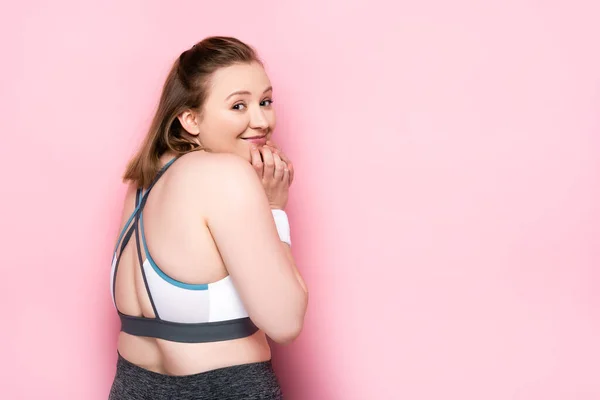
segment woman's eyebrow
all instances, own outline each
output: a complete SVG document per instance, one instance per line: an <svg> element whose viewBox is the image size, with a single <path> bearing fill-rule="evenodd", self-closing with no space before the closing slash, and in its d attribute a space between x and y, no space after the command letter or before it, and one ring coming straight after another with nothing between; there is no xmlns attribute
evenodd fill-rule
<svg viewBox="0 0 600 400"><path fill-rule="evenodd" d="M242 91L238 91L234 92L227 96L225 100L227 100L231 97L235 95L239 95L243 94L250 95L251 93L252 92L240 90ZM270 86L264 90L263 93L263 94L271 90L272 90L272 86Z"/></svg>

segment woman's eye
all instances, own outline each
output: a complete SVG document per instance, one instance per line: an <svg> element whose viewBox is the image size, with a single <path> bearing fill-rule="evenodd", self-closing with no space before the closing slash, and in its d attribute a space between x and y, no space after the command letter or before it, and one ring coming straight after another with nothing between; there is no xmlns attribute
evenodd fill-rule
<svg viewBox="0 0 600 400"><path fill-rule="evenodd" d="M241 110L245 108L245 105L241 103L235 105L234 104L233 109L237 110Z"/></svg>
<svg viewBox="0 0 600 400"><path fill-rule="evenodd" d="M271 106L273 103L274 102L270 99L266 99L268 100L264 100L261 102L261 106Z"/></svg>

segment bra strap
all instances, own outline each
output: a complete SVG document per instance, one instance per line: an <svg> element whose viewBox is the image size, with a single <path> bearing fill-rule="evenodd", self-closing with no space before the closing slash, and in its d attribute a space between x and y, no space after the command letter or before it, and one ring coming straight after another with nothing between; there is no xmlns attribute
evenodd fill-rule
<svg viewBox="0 0 600 400"><path fill-rule="evenodd" d="M134 224L136 237L136 244L138 259L144 283L154 314L157 319L161 319L156 308L148 283L147 278L145 273L144 262L141 251L140 242L139 226L140 226L139 222L141 213L138 213ZM141 200L141 189L138 189L138 191L136 194L136 202Z"/></svg>
<svg viewBox="0 0 600 400"><path fill-rule="evenodd" d="M137 228L139 216L147 200L147 197L150 191L167 169L176 161L177 157L175 157L168 162L161 168L143 196L141 196L142 190L138 189L136 193L136 206L120 233L113 252L113 259L116 258L114 271L112 292L115 299L116 299L116 295L115 291L116 285L116 279L118 267L122 253L129 241L134 231L137 231ZM148 291L153 308L157 316L158 317L150 292ZM139 242L139 235L136 241L138 248L138 257L140 253ZM145 276L144 274L144 281L148 290L148 287ZM140 260L140 266L142 266L142 273L144 272L143 268L143 264Z"/></svg>
<svg viewBox="0 0 600 400"><path fill-rule="evenodd" d="M114 250L113 254L117 255L117 250L119 250L119 246L127 232L128 235L131 236L131 231L130 227L132 223L137 217L141 210L145 206L149 192L164 173L173 163L177 158L173 158L166 164L161 168L143 196L139 203L136 196L136 207L125 224L120 234L116 244ZM121 246L121 251L123 250L129 239L125 239L125 244Z"/></svg>

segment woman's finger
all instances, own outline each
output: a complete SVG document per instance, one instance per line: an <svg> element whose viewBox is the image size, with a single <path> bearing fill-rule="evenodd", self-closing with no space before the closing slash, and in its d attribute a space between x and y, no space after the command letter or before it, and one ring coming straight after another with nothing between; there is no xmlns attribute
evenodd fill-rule
<svg viewBox="0 0 600 400"><path fill-rule="evenodd" d="M287 163L286 164L289 170L289 184L291 185L294 179L294 168L292 163L291 161Z"/></svg>
<svg viewBox="0 0 600 400"><path fill-rule="evenodd" d="M281 181L283 177L284 173L284 169L287 169L287 166L277 154L273 154L274 162L275 160L274 180L277 182Z"/></svg>
<svg viewBox="0 0 600 400"><path fill-rule="evenodd" d="M253 146L250 151L251 153L251 163L254 169L258 175L261 180L263 177L263 165L264 165L262 161L261 155L257 147Z"/></svg>
<svg viewBox="0 0 600 400"><path fill-rule="evenodd" d="M275 162L272 151L268 148L264 146L260 148L260 153L262 154L263 162L263 179L272 179L274 175Z"/></svg>
<svg viewBox="0 0 600 400"><path fill-rule="evenodd" d="M280 152L280 151L277 147L270 145L265 145L262 147L266 147L270 149L273 154L279 154Z"/></svg>
<svg viewBox="0 0 600 400"><path fill-rule="evenodd" d="M288 187L290 182L289 171L289 167L288 169L287 166L284 169L284 171L282 179L283 182L288 184Z"/></svg>
<svg viewBox="0 0 600 400"><path fill-rule="evenodd" d="M266 142L266 146L270 147L274 153L280 153L281 151L281 150L277 144L270 140Z"/></svg>
<svg viewBox="0 0 600 400"><path fill-rule="evenodd" d="M294 171L293 166L291 160L287 156L273 141L269 140L270 141L267 141L266 145L272 148L276 149L276 154L280 155L279 156L285 163L288 167L289 170L290 186L294 179Z"/></svg>

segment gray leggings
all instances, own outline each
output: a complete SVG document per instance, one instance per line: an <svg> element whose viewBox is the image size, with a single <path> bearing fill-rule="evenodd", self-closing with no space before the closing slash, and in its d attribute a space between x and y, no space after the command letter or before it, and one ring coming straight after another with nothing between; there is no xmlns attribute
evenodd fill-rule
<svg viewBox="0 0 600 400"><path fill-rule="evenodd" d="M156 373L137 366L126 360L119 353L117 364L116 373L108 400L165 400L169 399L190 400L282 400L283 398L280 386L272 368L271 361L252 363L217 369L198 374L182 376L172 376Z"/></svg>

